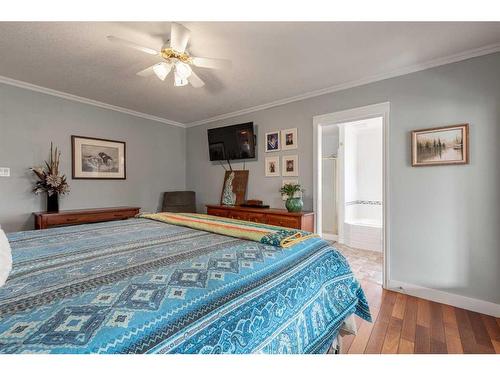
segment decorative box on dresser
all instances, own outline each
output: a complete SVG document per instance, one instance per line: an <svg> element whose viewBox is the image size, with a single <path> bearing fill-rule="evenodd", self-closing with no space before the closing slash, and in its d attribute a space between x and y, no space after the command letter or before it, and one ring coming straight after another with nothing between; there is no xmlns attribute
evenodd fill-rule
<svg viewBox="0 0 500 375"><path fill-rule="evenodd" d="M261 223L297 229L314 232L314 213L309 211L295 212L289 212L283 209L265 208L259 208L236 206L212 205L207 205L207 214L222 217L226 217L241 220Z"/></svg>
<svg viewBox="0 0 500 375"><path fill-rule="evenodd" d="M75 210L67 210L55 212L39 212L33 213L35 220L35 229L44 229L52 227L59 226L82 224L127 219L135 216L140 212L140 207L110 207L108 208L99 208Z"/></svg>

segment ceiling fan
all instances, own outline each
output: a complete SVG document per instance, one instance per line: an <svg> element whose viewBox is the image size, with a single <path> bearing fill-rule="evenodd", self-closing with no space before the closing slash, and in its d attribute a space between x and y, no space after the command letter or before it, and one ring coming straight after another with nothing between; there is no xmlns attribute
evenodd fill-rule
<svg viewBox="0 0 500 375"><path fill-rule="evenodd" d="M190 37L190 30L177 23L172 23L170 39L159 51L151 48L141 46L129 41L110 35L106 37L111 42L149 54L161 57L163 61L157 63L137 73L138 76L146 77L154 74L163 82L172 70L174 75L174 85L178 87L187 85L188 83L197 88L203 87L205 83L200 78L192 69L193 66L197 67L213 69L220 69L229 68L231 64L229 60L200 57L191 56L186 50Z"/></svg>

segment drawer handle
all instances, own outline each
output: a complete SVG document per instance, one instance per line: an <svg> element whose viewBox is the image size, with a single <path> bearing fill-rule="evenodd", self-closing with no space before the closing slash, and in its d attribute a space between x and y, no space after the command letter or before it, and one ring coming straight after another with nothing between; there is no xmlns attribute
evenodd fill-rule
<svg viewBox="0 0 500 375"><path fill-rule="evenodd" d="M66 220L65 218L66 222L73 222L78 221L78 218L66 218Z"/></svg>

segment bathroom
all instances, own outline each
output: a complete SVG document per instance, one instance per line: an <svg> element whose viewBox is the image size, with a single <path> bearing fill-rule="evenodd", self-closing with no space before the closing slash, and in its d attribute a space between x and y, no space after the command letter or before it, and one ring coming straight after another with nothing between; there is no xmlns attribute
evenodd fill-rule
<svg viewBox="0 0 500 375"><path fill-rule="evenodd" d="M322 194L321 225L323 237L328 240L335 241L338 247L356 258L353 267L360 266L370 279L370 277L381 283L382 254L383 248L383 117L374 117L366 119L323 126L321 137L321 188Z"/></svg>

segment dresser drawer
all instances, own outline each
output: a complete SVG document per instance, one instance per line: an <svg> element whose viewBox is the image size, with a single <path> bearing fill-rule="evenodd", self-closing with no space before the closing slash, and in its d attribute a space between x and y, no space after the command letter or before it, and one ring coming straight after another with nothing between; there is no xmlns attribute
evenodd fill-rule
<svg viewBox="0 0 500 375"><path fill-rule="evenodd" d="M300 217L293 217L274 215L271 214L267 215L267 224L291 228L300 229L301 225L300 221Z"/></svg>
<svg viewBox="0 0 500 375"><path fill-rule="evenodd" d="M136 212L130 211L121 211L117 212L107 212L79 214L49 215L45 216L45 222L47 226L54 226L67 225L96 222L107 221L120 220L129 218L134 216Z"/></svg>
<svg viewBox="0 0 500 375"><path fill-rule="evenodd" d="M138 214L141 208L137 207L130 207L113 207L62 211L56 212L38 212L34 213L35 223L35 229L44 229L56 226L77 225L77 224L92 223L107 221L120 220L132 218Z"/></svg>
<svg viewBox="0 0 500 375"><path fill-rule="evenodd" d="M314 229L314 213L306 211L298 213L290 213L284 209L262 208L258 207L236 206L212 205L207 205L207 214L221 217L225 217L245 221L272 225L276 226L303 230L312 232Z"/></svg>
<svg viewBox="0 0 500 375"><path fill-rule="evenodd" d="M253 213L251 212L247 214L247 220L253 222L260 223L264 223L264 224L268 223L267 217L265 214Z"/></svg>
<svg viewBox="0 0 500 375"><path fill-rule="evenodd" d="M228 217L234 219L247 221L248 219L248 213L239 211L229 211L228 213Z"/></svg>
<svg viewBox="0 0 500 375"><path fill-rule="evenodd" d="M110 220L108 221L115 220L120 220L127 219L133 217L138 214L138 212L130 211L123 211L119 212L110 213L102 214L94 214L96 218L101 222L100 218L105 221Z"/></svg>
<svg viewBox="0 0 500 375"><path fill-rule="evenodd" d="M207 214L210 215L222 217L228 217L229 212L227 210L215 209L210 208L207 210Z"/></svg>
<svg viewBox="0 0 500 375"><path fill-rule="evenodd" d="M85 222L85 217L78 215L57 215L51 216L53 215L48 215L44 218L46 225L50 226L67 225L76 224Z"/></svg>

